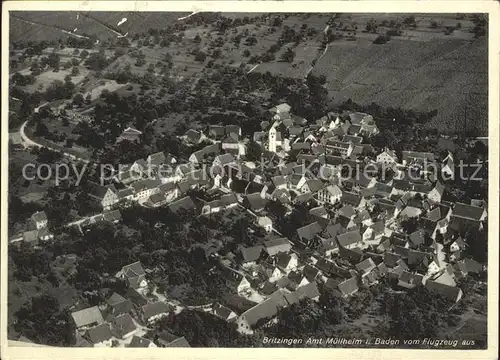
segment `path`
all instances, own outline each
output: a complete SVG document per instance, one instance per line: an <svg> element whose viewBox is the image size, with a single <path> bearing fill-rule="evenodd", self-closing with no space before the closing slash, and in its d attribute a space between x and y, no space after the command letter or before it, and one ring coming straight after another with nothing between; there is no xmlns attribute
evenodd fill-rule
<svg viewBox="0 0 500 360"><path fill-rule="evenodd" d="M48 145L43 145L32 140L26 135L25 129L28 122L29 121L25 121L21 126L19 132L21 136L21 138L25 147L31 147L46 148L53 151L60 152L65 156L70 158L74 160L80 161L87 164L89 163L89 160L81 158L78 157L73 154L63 151L54 147L46 146Z"/></svg>

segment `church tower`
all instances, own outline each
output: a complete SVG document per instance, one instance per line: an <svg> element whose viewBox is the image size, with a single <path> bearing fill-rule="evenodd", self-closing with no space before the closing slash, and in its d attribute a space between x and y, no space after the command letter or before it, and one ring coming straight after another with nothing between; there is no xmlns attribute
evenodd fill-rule
<svg viewBox="0 0 500 360"><path fill-rule="evenodd" d="M270 152L276 152L276 129L274 125L273 125L269 131L268 142L268 147Z"/></svg>

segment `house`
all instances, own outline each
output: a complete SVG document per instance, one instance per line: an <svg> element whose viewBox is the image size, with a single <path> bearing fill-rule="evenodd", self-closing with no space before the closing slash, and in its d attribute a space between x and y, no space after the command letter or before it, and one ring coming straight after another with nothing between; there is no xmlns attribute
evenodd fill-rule
<svg viewBox="0 0 500 360"><path fill-rule="evenodd" d="M370 272L376 268L376 265L372 259L373 258L368 258L359 263L355 266L356 270L362 274L366 274Z"/></svg>
<svg viewBox="0 0 500 360"><path fill-rule="evenodd" d="M256 213L260 212L264 210L266 205L268 202L268 200L262 197L261 193L253 193L245 196L243 199L242 205L247 208Z"/></svg>
<svg viewBox="0 0 500 360"><path fill-rule="evenodd" d="M77 329L90 327L103 324L105 322L101 312L97 306L92 307L88 308L78 311L74 312L71 315Z"/></svg>
<svg viewBox="0 0 500 360"><path fill-rule="evenodd" d="M448 155L443 160L441 168L441 173L444 179L447 180L453 179L455 174L455 166L453 156L451 152L448 152Z"/></svg>
<svg viewBox="0 0 500 360"><path fill-rule="evenodd" d="M334 154L340 154L340 156L345 157L350 157L354 149L354 145L350 142L343 142L338 140L328 139L324 146Z"/></svg>
<svg viewBox="0 0 500 360"><path fill-rule="evenodd" d="M111 308L111 313L113 316L117 316L122 314L127 313L133 310L133 305L130 300L126 299L122 296L117 293L113 293L112 295L107 301L108 306Z"/></svg>
<svg viewBox="0 0 500 360"><path fill-rule="evenodd" d="M421 229L419 230L417 230L409 235L409 239L412 245L416 248L425 243L425 231Z"/></svg>
<svg viewBox="0 0 500 360"><path fill-rule="evenodd" d="M167 199L164 193L160 191L161 192L156 193L151 195L146 202L147 205L151 207L160 207L166 204L167 203Z"/></svg>
<svg viewBox="0 0 500 360"><path fill-rule="evenodd" d="M337 238L340 247L347 249L352 249L356 247L362 240L361 234L360 233L358 228L354 229L338 235Z"/></svg>
<svg viewBox="0 0 500 360"><path fill-rule="evenodd" d="M183 140L189 144L198 144L206 140L206 136L203 133L203 132L192 129L189 129L182 137Z"/></svg>
<svg viewBox="0 0 500 360"><path fill-rule="evenodd" d="M156 348L157 346L151 340L141 337L134 335L131 340L130 343L126 346L129 348Z"/></svg>
<svg viewBox="0 0 500 360"><path fill-rule="evenodd" d="M457 202L453 208L451 216L453 218L457 218L462 219L466 221L472 221L477 222L486 220L487 214L486 209L482 207L470 205L462 203Z"/></svg>
<svg viewBox="0 0 500 360"><path fill-rule="evenodd" d="M284 252L286 253L290 251L292 247L290 241L286 238L278 238L264 242L264 248L267 254L272 257L280 253L280 252Z"/></svg>
<svg viewBox="0 0 500 360"><path fill-rule="evenodd" d="M118 143L124 140L131 141L131 142L140 141L142 133L142 132L132 127L127 127L119 136L116 141L116 143Z"/></svg>
<svg viewBox="0 0 500 360"><path fill-rule="evenodd" d="M464 250L467 246L467 245L460 236L454 240L454 241L450 246L450 252L456 252Z"/></svg>
<svg viewBox="0 0 500 360"><path fill-rule="evenodd" d="M170 202L174 200L178 197L180 196L180 191L176 184L173 182L168 182L158 186L159 192L163 194L166 200L166 202Z"/></svg>
<svg viewBox="0 0 500 360"><path fill-rule="evenodd" d="M123 314L113 319L113 328L117 334L117 338L118 337L122 339L126 339L130 337L136 333L138 329L135 324L130 314Z"/></svg>
<svg viewBox="0 0 500 360"><path fill-rule="evenodd" d="M285 297L286 291L279 289L265 300L240 315L236 322L238 331L242 333L251 334L253 333L253 329L258 326L275 317L280 309L288 306L288 302Z"/></svg>
<svg viewBox="0 0 500 360"><path fill-rule="evenodd" d="M148 283L145 277L145 272L141 265L140 260L131 264L124 266L116 275L116 277L126 280L130 287L137 290L147 287Z"/></svg>
<svg viewBox="0 0 500 360"><path fill-rule="evenodd" d="M175 201L168 206L171 212L175 213L179 213L181 211L187 211L196 209L196 206L191 197L187 196Z"/></svg>
<svg viewBox="0 0 500 360"><path fill-rule="evenodd" d="M49 230L47 227L45 227L38 230L37 236L39 240L46 241L50 240L54 238L54 236Z"/></svg>
<svg viewBox="0 0 500 360"><path fill-rule="evenodd" d="M445 190L444 186L441 182L437 181L432 189L432 190L427 193L427 198L432 201L436 203L440 203Z"/></svg>
<svg viewBox="0 0 500 360"><path fill-rule="evenodd" d="M317 222L316 222L309 224L300 228L296 230L299 240L304 243L307 244L317 235L323 230L322 226Z"/></svg>
<svg viewBox="0 0 500 360"><path fill-rule="evenodd" d="M36 230L39 230L48 226L48 220L45 211L38 211L40 212L35 212L31 217L31 219L34 224L36 228Z"/></svg>
<svg viewBox="0 0 500 360"><path fill-rule="evenodd" d="M252 266L256 264L262 257L264 249L263 246L259 245L258 246L248 247L247 248L243 247L240 249L241 261L242 265L245 267Z"/></svg>
<svg viewBox="0 0 500 360"><path fill-rule="evenodd" d="M263 262L260 267L259 273L264 280L269 284L261 288L261 291L267 295L271 295L270 294L275 291L269 291L274 287L274 283L280 280L283 276L282 271L276 266L267 262Z"/></svg>
<svg viewBox="0 0 500 360"><path fill-rule="evenodd" d="M422 284L422 278L423 276L419 274L414 274L410 272L406 271L403 271L400 276L398 280L398 286L403 287L407 289L411 289L417 286Z"/></svg>
<svg viewBox="0 0 500 360"><path fill-rule="evenodd" d="M236 196L234 193L230 193L224 195L219 199L214 200L206 203L202 208L202 214L206 215L207 214L216 213L222 210L235 207L239 204Z"/></svg>
<svg viewBox="0 0 500 360"><path fill-rule="evenodd" d="M161 347L190 347L189 343L187 341L184 337L179 337L170 333L166 331L162 331L158 336L157 340L156 340L160 346Z"/></svg>
<svg viewBox="0 0 500 360"><path fill-rule="evenodd" d="M84 336L94 347L111 347L113 335L110 328L110 324L104 323L97 326L95 326L87 330Z"/></svg>
<svg viewBox="0 0 500 360"><path fill-rule="evenodd" d="M296 254L292 253L285 253L281 252L276 255L276 263L277 267L287 274L294 270L298 267L298 259Z"/></svg>
<svg viewBox="0 0 500 360"><path fill-rule="evenodd" d="M227 322L234 320L237 318L237 314L233 311L217 302L215 302L212 306L211 313L218 317Z"/></svg>
<svg viewBox="0 0 500 360"><path fill-rule="evenodd" d="M324 218L328 218L329 216L327 211L325 207L323 206L318 206L309 210L309 214L312 216L314 216Z"/></svg>
<svg viewBox="0 0 500 360"><path fill-rule="evenodd" d="M234 290L237 294L241 294L247 292L252 288L250 283L243 274L237 271L230 269L225 269L226 281L227 286Z"/></svg>
<svg viewBox="0 0 500 360"><path fill-rule="evenodd" d="M359 290L357 281L358 280L354 277L351 278L346 280L340 283L339 283L337 287L343 297L347 297L352 295L358 291Z"/></svg>
<svg viewBox="0 0 500 360"><path fill-rule="evenodd" d="M261 216L257 218L257 225L263 228L268 233L272 231L273 227L273 223L271 219L269 217L265 216Z"/></svg>
<svg viewBox="0 0 500 360"><path fill-rule="evenodd" d="M362 207L364 204L364 199L359 195L355 193L351 192L344 191L341 198L341 203L351 205L356 208L358 207Z"/></svg>
<svg viewBox="0 0 500 360"><path fill-rule="evenodd" d="M473 259L469 258L467 258L457 262L457 266L460 271L461 271L463 275L472 274L470 273L478 274L483 272L485 268L484 266Z"/></svg>
<svg viewBox="0 0 500 360"><path fill-rule="evenodd" d="M339 201L342 197L342 190L336 185L330 185L324 188L323 188L317 192L316 196L317 200L323 203L331 204L332 205Z"/></svg>
<svg viewBox="0 0 500 360"><path fill-rule="evenodd" d="M422 160L429 162L433 162L435 161L435 157L433 153L425 152L407 151L403 151L402 154L402 161L403 165L408 165L412 163L417 161Z"/></svg>
<svg viewBox="0 0 500 360"><path fill-rule="evenodd" d="M157 302L149 303L143 306L142 307L142 317L145 323L151 324L164 317L168 315L173 310L171 306L164 302L158 301Z"/></svg>
<svg viewBox="0 0 500 360"><path fill-rule="evenodd" d="M159 186L161 185L161 180L157 179L145 179L134 182L131 186L134 191L134 200L138 201L147 199L151 196L160 192ZM161 202L166 202L166 198L164 201L162 198Z"/></svg>
<svg viewBox="0 0 500 360"><path fill-rule="evenodd" d="M90 197L98 201L100 205L104 210L108 210L119 201L118 196L118 192L113 185L106 186L102 186L96 183L89 181L88 184L89 189L88 193Z"/></svg>
<svg viewBox="0 0 500 360"><path fill-rule="evenodd" d="M450 286L439 282L428 279L425 283L425 287L429 290L437 293L444 296L449 299L456 303L461 299L463 295L463 291L458 287L454 286Z"/></svg>
<svg viewBox="0 0 500 360"><path fill-rule="evenodd" d="M396 156L396 152L387 148L386 148L383 152L378 155L377 154L376 160L378 163L387 164L385 165L394 164L398 162L397 154Z"/></svg>
<svg viewBox="0 0 500 360"><path fill-rule="evenodd" d="M306 277L305 277L301 271L292 271L288 273L287 279L290 283L285 287L291 291L295 291L302 287L307 285L309 282Z"/></svg>

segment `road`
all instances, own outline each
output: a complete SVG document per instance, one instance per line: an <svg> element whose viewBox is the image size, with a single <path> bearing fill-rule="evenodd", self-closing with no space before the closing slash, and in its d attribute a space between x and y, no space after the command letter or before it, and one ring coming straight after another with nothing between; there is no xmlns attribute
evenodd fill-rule
<svg viewBox="0 0 500 360"><path fill-rule="evenodd" d="M26 134L25 129L27 125L28 121L25 121L21 126L19 132L21 136L21 138L25 147L36 147L43 148L43 147L53 151L60 152L65 156L71 158L72 160L76 160L80 161L84 163L89 163L89 161L85 159L77 157L74 155L67 152L62 151L59 149L40 144L30 139Z"/></svg>

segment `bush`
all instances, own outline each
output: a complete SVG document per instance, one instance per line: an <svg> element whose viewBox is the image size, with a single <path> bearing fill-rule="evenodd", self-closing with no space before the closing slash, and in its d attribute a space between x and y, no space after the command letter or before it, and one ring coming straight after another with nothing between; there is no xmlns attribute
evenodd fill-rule
<svg viewBox="0 0 500 360"><path fill-rule="evenodd" d="M373 44L383 44L387 43L390 39L390 36L386 35L379 35L373 42Z"/></svg>

